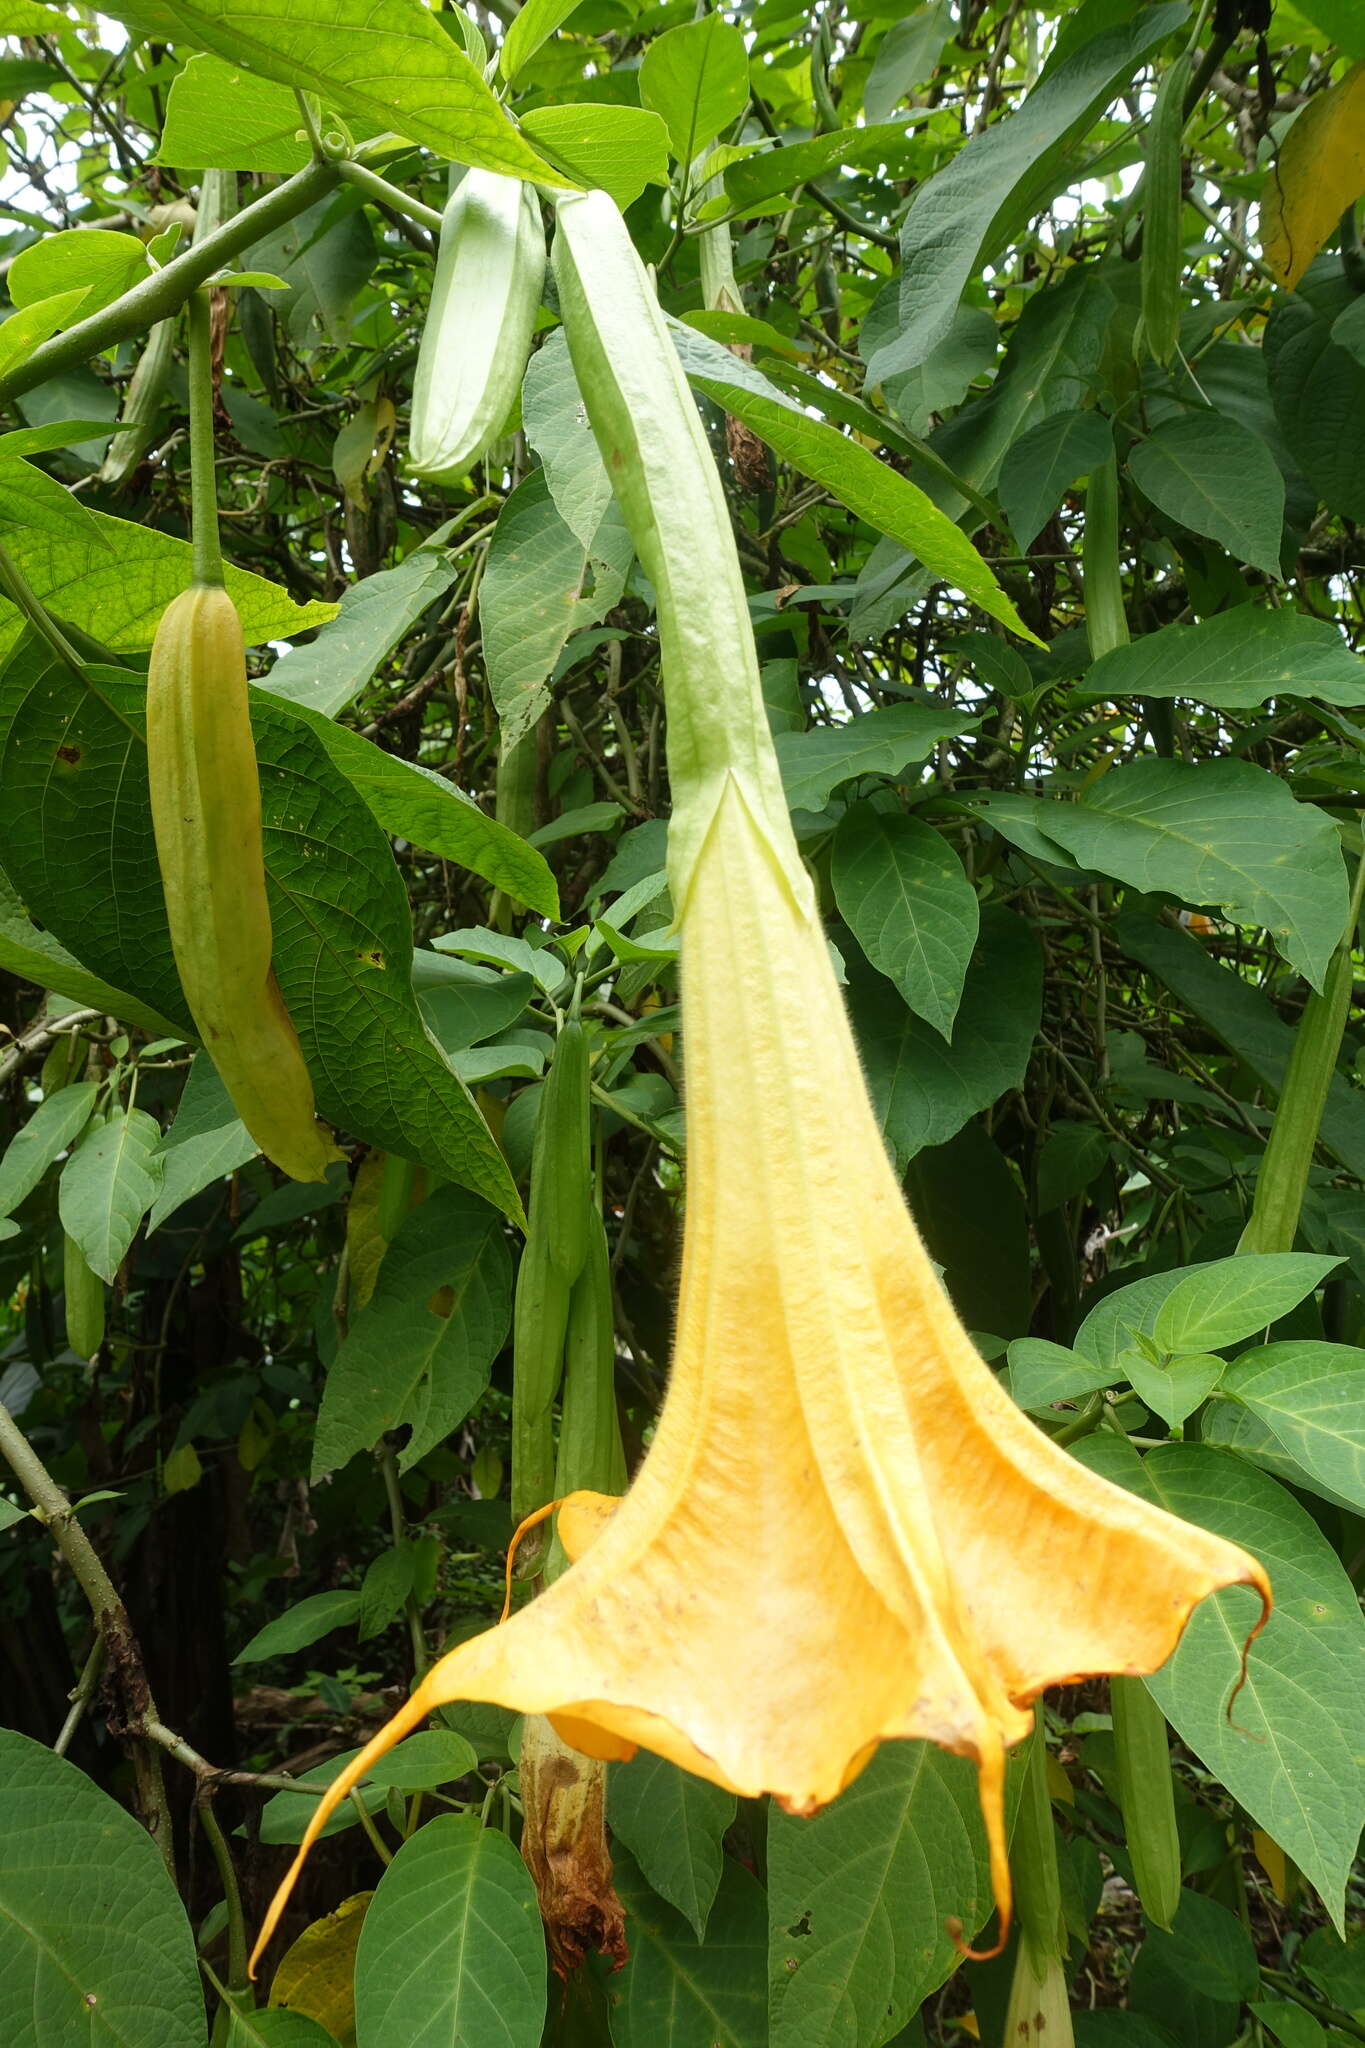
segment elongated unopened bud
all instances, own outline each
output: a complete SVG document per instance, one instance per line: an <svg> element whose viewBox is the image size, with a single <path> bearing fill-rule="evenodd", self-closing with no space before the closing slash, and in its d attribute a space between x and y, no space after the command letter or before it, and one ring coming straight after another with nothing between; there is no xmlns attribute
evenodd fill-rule
<svg viewBox="0 0 1365 2048"><path fill-rule="evenodd" d="M543 286L546 256L543 227L534 191L517 179L471 168L447 204L442 225L432 296L420 346L414 384L409 449L410 464L417 475L448 484L462 478L499 433L514 405L525 370Z"/></svg>
<svg viewBox="0 0 1365 2048"><path fill-rule="evenodd" d="M319 1180L338 1152L315 1119L312 1085L298 1040L275 981L261 833L258 773L249 720L245 647L236 608L224 588L197 584L172 602L163 616L153 645L148 682L147 728L151 807L172 945L181 984L198 1032L245 1126L267 1156L296 1180Z"/></svg>
<svg viewBox="0 0 1365 2048"><path fill-rule="evenodd" d="M1111 1680L1111 1702L1118 1769L1118 1793L1138 1898L1149 1919L1169 1929L1180 1906L1182 1866L1165 1717L1140 1678L1116 1675Z"/></svg>
<svg viewBox="0 0 1365 2048"><path fill-rule="evenodd" d="M63 1277L65 1325L68 1344L79 1357L91 1359L103 1341L105 1328L105 1285L88 1264L79 1244L65 1231L63 1237Z"/></svg>
<svg viewBox="0 0 1365 2048"><path fill-rule="evenodd" d="M98 472L100 482L120 487L132 477L154 442L160 410L174 361L175 319L170 317L153 325L129 382L120 413L120 423L124 430L115 436Z"/></svg>

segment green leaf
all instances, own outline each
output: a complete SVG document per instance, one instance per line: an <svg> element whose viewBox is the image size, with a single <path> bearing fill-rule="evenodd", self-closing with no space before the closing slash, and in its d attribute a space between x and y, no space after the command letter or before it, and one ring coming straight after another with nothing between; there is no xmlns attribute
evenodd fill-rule
<svg viewBox="0 0 1365 2048"><path fill-rule="evenodd" d="M450 1729L428 1729L403 1739L368 1771L359 1789L366 1805L372 1811L383 1806L388 1788L409 1792L437 1789L465 1777L477 1768L478 1758L474 1745ZM298 1844L317 1809L317 1797L306 1792L278 1792L262 1807L260 1821L260 1840L267 1844ZM333 1756L299 1776L299 1786L327 1786L361 1752L354 1747ZM345 1801L323 1826L322 1839L360 1822L354 1802Z"/></svg>
<svg viewBox="0 0 1365 2048"><path fill-rule="evenodd" d="M1119 1363L1098 1365L1074 1351L1045 1339L1023 1338L1012 1341L1008 1350L1008 1384L1013 1400L1026 1411L1036 1411L1104 1389L1117 1383L1124 1375Z"/></svg>
<svg viewBox="0 0 1365 2048"><path fill-rule="evenodd" d="M105 1122L89 1131L64 1165L59 1186L59 1211L64 1230L80 1247L88 1265L107 1284L112 1284L140 1223L155 1197L161 1177L160 1126L144 1110L113 1110Z"/></svg>
<svg viewBox="0 0 1365 2048"><path fill-rule="evenodd" d="M290 291L282 314L290 337L299 344L318 348L325 340L339 347L349 339L352 307L374 268L378 252L367 215L351 196L323 198L281 226L274 234L251 245L243 254L245 265L278 276Z"/></svg>
<svg viewBox="0 0 1365 2048"><path fill-rule="evenodd" d="M142 1826L69 1762L17 1732L0 1729L0 1834L6 1849L0 1864L0 2032L8 2048L47 2048L48 2043L79 2042L83 2048L166 2048L173 2040L192 2048L205 2040L204 2007L190 1925L159 1851Z"/></svg>
<svg viewBox="0 0 1365 2048"><path fill-rule="evenodd" d="M963 290L984 256L1004 240L1015 222L1055 180L1064 155L1150 54L1189 14L1184 5L1168 4L1144 8L1137 17L1092 38L1037 85L1012 116L980 129L940 172L917 191L901 232L902 265L899 333L869 364L869 382L880 383L923 362L936 342L949 330Z"/></svg>
<svg viewBox="0 0 1365 2048"><path fill-rule="evenodd" d="M1286 2001L1258 2001L1255 2010L1256 2018L1284 2048L1331 2048L1330 2038L1317 2020L1302 2007Z"/></svg>
<svg viewBox="0 0 1365 2048"><path fill-rule="evenodd" d="M1001 370L987 391L973 398L934 432L932 445L939 456L980 489L990 489L1013 445L1039 421L1083 407L1089 395L1106 390L1106 345L1118 304L1101 268L1079 264L1029 299L1011 335ZM917 385L928 397L940 398L931 375L943 342L920 371L887 387L897 409L910 404ZM965 369L978 373L985 350L972 354L973 327L962 309L956 318L966 335L948 353L949 365L966 357ZM942 508L957 517L956 502L945 498Z"/></svg>
<svg viewBox="0 0 1365 2048"><path fill-rule="evenodd" d="M747 107L749 96L749 59L743 34L718 14L668 29L649 43L638 70L641 104L663 116L677 161L686 166Z"/></svg>
<svg viewBox="0 0 1365 2048"><path fill-rule="evenodd" d="M524 1863L506 1836L470 1815L442 1815L427 1823L405 1842L383 1875L366 1914L356 1954L356 2019L358 2048L508 2048L537 2048L546 2012L546 1970L544 1943L534 1886Z"/></svg>
<svg viewBox="0 0 1365 2048"><path fill-rule="evenodd" d="M315 1480L375 1445L386 1430L410 1423L412 1433L399 1455L400 1469L407 1470L459 1424L487 1385L491 1365L506 1336L511 1313L511 1261L499 1213L462 1189L440 1188L406 1217L383 1259L372 1298L354 1321L330 1368L319 1415L313 1457ZM452 1290L448 1314L435 1313L431 1301L443 1289Z"/></svg>
<svg viewBox="0 0 1365 2048"><path fill-rule="evenodd" d="M1179 1910L1171 1930L1149 1925L1130 1978L1129 2002L1132 2007L1166 2026L1188 2048L1219 2048L1219 2044L1232 2043L1239 2032L1242 2003L1255 1996L1261 1985L1252 1938L1234 1913L1213 1899L1187 1889L1180 1893Z"/></svg>
<svg viewBox="0 0 1365 2048"><path fill-rule="evenodd" d="M474 961L492 964L530 975L546 995L553 996L563 984L567 971L562 958L553 947L537 947L522 939L485 927L471 927L443 933L433 941L434 949L443 954L455 954Z"/></svg>
<svg viewBox="0 0 1365 2048"><path fill-rule="evenodd" d="M707 202L698 217L705 219L713 213L749 216L780 210L791 204L802 185L841 165L854 162L893 171L903 167L915 147L903 122L839 129L803 141L743 158L724 170L725 199Z"/></svg>
<svg viewBox="0 0 1365 2048"><path fill-rule="evenodd" d="M28 919L8 878L0 873L0 967L80 1005L109 1013L152 1034L178 1034L177 1028L150 1007L85 970L48 931L41 930Z"/></svg>
<svg viewBox="0 0 1365 2048"><path fill-rule="evenodd" d="M580 4L580 0L526 0L508 26L499 55L499 70L511 82L540 46L553 36Z"/></svg>
<svg viewBox="0 0 1365 2048"><path fill-rule="evenodd" d="M1200 1440L1212 1446L1228 1450L1287 1485L1308 1493L1314 1493L1353 1513L1352 1503L1315 1479L1288 1454L1271 1428L1249 1409L1231 1401L1218 1401L1201 1420Z"/></svg>
<svg viewBox="0 0 1365 2048"><path fill-rule="evenodd" d="M1232 968L1220 966L1190 934L1142 913L1125 909L1113 925L1114 935L1123 949L1161 979L1181 1003L1186 1004L1249 1069L1261 1084L1278 1093L1294 1043L1295 1027L1283 1021L1271 1003ZM1358 1178L1365 1178L1365 1103L1341 1074L1333 1075L1321 1127L1321 1142Z"/></svg>
<svg viewBox="0 0 1365 2048"><path fill-rule="evenodd" d="M89 297L89 288L82 285L56 294L9 315L0 325L0 378L6 377L42 343L61 328L71 325Z"/></svg>
<svg viewBox="0 0 1365 2048"><path fill-rule="evenodd" d="M69 30L71 26L69 16L40 4L38 0L4 0L0 7L0 32L8 36L42 35Z"/></svg>
<svg viewBox="0 0 1365 2048"><path fill-rule="evenodd" d="M360 734L303 705L294 705L290 715L313 731L335 766L386 831L478 875L536 913L557 920L560 910L557 883L542 853L491 816L441 773L389 753Z"/></svg>
<svg viewBox="0 0 1365 2048"><path fill-rule="evenodd" d="M1025 639L1035 639L966 535L921 489L853 439L821 420L813 419L798 400L791 398L727 349L679 321L670 321L670 333L690 383L751 428L779 457L824 487L854 514L913 554L933 575L949 583Z"/></svg>
<svg viewBox="0 0 1365 2048"><path fill-rule="evenodd" d="M1315 1928L1305 1938L1296 1959L1313 1983L1335 2004L1359 2019L1365 2011L1365 1945L1359 1927L1353 1927L1344 1942L1325 1928Z"/></svg>
<svg viewBox="0 0 1365 2048"><path fill-rule="evenodd" d="M768 1825L768 1977L772 2016L771 2048L876 2048L954 1971L958 1956L944 1921L956 1916L969 1940L993 1909L975 1770L967 1760L947 1755L926 1741L883 1742L866 1768L834 1802L809 1819L787 1816L774 1806Z"/></svg>
<svg viewBox="0 0 1365 2048"><path fill-rule="evenodd" d="M1189 2044L1182 2044L1158 2021L1148 2016L1123 2009L1102 2008L1093 2010L1082 2010L1073 2015L1075 2048L1189 2048Z"/></svg>
<svg viewBox="0 0 1365 2048"><path fill-rule="evenodd" d="M48 1095L14 1136L0 1161L0 1215L8 1216L34 1190L53 1161L77 1139L88 1122L99 1091L96 1083L72 1083Z"/></svg>
<svg viewBox="0 0 1365 2048"><path fill-rule="evenodd" d="M1211 1353L1193 1353L1171 1359L1164 1365L1156 1365L1135 1349L1123 1353L1119 1361L1125 1376L1140 1399L1172 1428L1181 1425L1217 1386L1225 1370L1225 1361Z"/></svg>
<svg viewBox="0 0 1365 2048"><path fill-rule="evenodd" d="M322 1114L375 1144L480 1190L515 1217L520 1206L504 1161L480 1113L422 1021L412 986L411 918L407 895L384 835L307 724L265 693L253 692L251 706L262 793L264 840L277 978L307 1058ZM27 653L0 678L0 801L17 803L31 824L11 860L11 877L48 929L79 946L83 959L137 987L173 1020L171 1027L192 1036L171 955L149 817L142 679L126 671L93 667L86 691L60 663L30 660Z"/></svg>
<svg viewBox="0 0 1365 2048"><path fill-rule="evenodd" d="M475 65L427 9L394 0L276 0L273 13L268 0L248 16L231 0L119 0L113 16L158 39L202 48L283 85L319 95L326 104L369 121L378 133L397 131L447 160L556 185L564 183L519 135Z"/></svg>
<svg viewBox="0 0 1365 2048"><path fill-rule="evenodd" d="M1165 1298L1152 1323L1151 1336L1158 1348L1169 1353L1220 1349L1253 1336L1293 1309L1342 1263L1339 1258L1293 1253L1249 1254L1221 1260L1186 1274Z"/></svg>
<svg viewBox="0 0 1365 2048"><path fill-rule="evenodd" d="M445 526L406 556L396 568L382 570L353 584L343 593L334 618L307 644L287 649L259 686L291 703L333 717L357 696L427 609L445 595L458 574L457 566L440 542Z"/></svg>
<svg viewBox="0 0 1365 2048"><path fill-rule="evenodd" d="M520 1018L533 991L530 974L493 972L438 954L424 952L414 957L414 979L425 1018L446 1051L452 1054L500 1034Z"/></svg>
<svg viewBox="0 0 1365 2048"><path fill-rule="evenodd" d="M967 976L949 1047L933 1028L911 1015L886 979L849 962L851 1008L873 1102L891 1155L899 1168L924 1147L945 1144L973 1115L1022 1082L1041 1021L1042 963L1036 940L1029 928L1009 911L989 908L982 918L980 942Z"/></svg>
<svg viewBox="0 0 1365 2048"><path fill-rule="evenodd" d="M1212 538L1236 557L1278 579L1285 496L1284 480L1268 446L1249 429L1222 415L1203 411L1164 423L1132 449L1127 462L1131 476L1158 511L1197 534Z"/></svg>
<svg viewBox="0 0 1365 2048"><path fill-rule="evenodd" d="M588 418L561 327L552 331L532 357L523 384L523 423L527 438L543 463L548 487L559 515L585 550L590 546L611 498L612 487Z"/></svg>
<svg viewBox="0 0 1365 2048"><path fill-rule="evenodd" d="M1039 827L1080 863L1143 891L1168 893L1187 905L1215 905L1240 924L1267 927L1283 953L1318 989L1346 921L1346 880L1336 828L1321 811L1296 801L1286 782L1248 763L1227 758L1195 762L1148 757L1119 766L1088 787L1079 801L1040 803L1036 814Z"/></svg>
<svg viewBox="0 0 1365 2048"><path fill-rule="evenodd" d="M614 1883L627 1912L628 1963L610 1979L612 2048L768 2048L767 2005L764 1976L764 1894L752 1875L732 1859L725 1858L708 1940L702 1944L682 1916L652 1894L627 1852L615 1855Z"/></svg>
<svg viewBox="0 0 1365 2048"><path fill-rule="evenodd" d="M975 728L979 721L955 710L917 703L900 703L868 711L839 725L815 727L806 732L777 734L775 742L788 804L794 810L822 811L835 787L858 776L873 774L899 779L907 767L926 759L941 740Z"/></svg>
<svg viewBox="0 0 1365 2048"><path fill-rule="evenodd" d="M258 1631L233 1660L234 1664L259 1663L306 1648L339 1627L348 1626L357 1619L361 1595L357 1589L338 1589L317 1594L302 1600Z"/></svg>
<svg viewBox="0 0 1365 2048"><path fill-rule="evenodd" d="M1365 1350L1323 1342L1279 1342L1240 1356L1227 1370L1221 1391L1249 1409L1270 1428L1291 1458L1336 1497L1350 1500L1358 1512L1365 1512Z"/></svg>
<svg viewBox="0 0 1365 2048"><path fill-rule="evenodd" d="M1356 57L1365 57L1365 26L1352 0L1297 0L1297 12L1318 29L1343 52Z"/></svg>
<svg viewBox="0 0 1365 2048"><path fill-rule="evenodd" d="M622 805L613 800L603 800L578 807L562 814L536 830L528 843L540 847L589 833L610 831L625 813Z"/></svg>
<svg viewBox="0 0 1365 2048"><path fill-rule="evenodd" d="M86 511L79 527L56 534L45 528L16 526L6 534L6 547L35 593L61 619L95 636L106 647L120 652L150 648L164 609L192 580L191 544L146 525ZM227 564L225 585L240 613L246 642L254 644L308 630L333 616L334 606L317 602L299 604L268 580ZM15 606L0 600L0 656L20 638L24 623Z"/></svg>
<svg viewBox="0 0 1365 2048"><path fill-rule="evenodd" d="M587 565L587 550L561 518L551 495L544 469L532 471L504 501L489 549L479 602L489 685L501 722L501 745L509 750L529 729L548 702L547 681L574 626L582 623L581 598Z"/></svg>
<svg viewBox="0 0 1365 2048"><path fill-rule="evenodd" d="M361 1585L361 1603L357 1626L358 1641L365 1642L379 1634L400 1612L412 1591L414 1574L414 1554L410 1544L405 1542L384 1548L368 1567Z"/></svg>
<svg viewBox="0 0 1365 2048"><path fill-rule="evenodd" d="M1298 467L1332 510L1358 521L1365 518L1365 365L1335 339L1335 319L1356 300L1354 289L1339 272L1328 284L1316 284L1307 278L1295 294L1279 297L1266 328L1263 350L1276 417Z"/></svg>
<svg viewBox="0 0 1365 2048"><path fill-rule="evenodd" d="M1000 469L998 491L1019 551L1026 552L1068 490L1108 460L1113 451L1113 432L1107 419L1095 411L1070 410L1042 419L1009 448Z"/></svg>
<svg viewBox="0 0 1365 2048"><path fill-rule="evenodd" d="M1038 1158L1038 1215L1047 1215L1085 1190L1102 1171L1110 1156L1110 1142L1105 1132L1092 1125L1085 1125L1061 1119L1052 1124Z"/></svg>
<svg viewBox="0 0 1365 2048"><path fill-rule="evenodd" d="M230 2022L225 2048L336 2048L334 2037L314 2019L304 2013L282 2008L235 2011Z"/></svg>
<svg viewBox="0 0 1365 2048"><path fill-rule="evenodd" d="M207 1053L196 1054L174 1119L159 1148L162 1171L160 1186L146 1223L149 1235L181 1206L212 1183L227 1176L256 1156L259 1148L241 1122Z"/></svg>
<svg viewBox="0 0 1365 2048"><path fill-rule="evenodd" d="M632 204L650 184L668 184L668 133L660 116L646 108L607 104L558 104L530 109L522 118L522 131L584 187L606 190L622 210Z"/></svg>
<svg viewBox="0 0 1365 2048"><path fill-rule="evenodd" d="M1333 622L1290 609L1270 610L1243 604L1189 626L1162 627L1104 656L1086 672L1084 694L1107 698L1130 696L1183 698L1216 708L1241 709L1262 705L1279 696L1294 695L1354 708L1365 702L1365 662L1352 651Z"/></svg>
<svg viewBox="0 0 1365 2048"><path fill-rule="evenodd" d="M895 983L909 1008L949 1040L979 927L978 898L950 844L923 820L900 811L884 812L867 803L851 805L835 834L831 874L837 905L870 963Z"/></svg>
<svg viewBox="0 0 1365 2048"><path fill-rule="evenodd" d="M310 162L311 150L297 98L290 88L245 71L212 55L193 55L171 83L162 135L154 160L184 170L214 167L243 171L293 173Z"/></svg>
<svg viewBox="0 0 1365 2048"><path fill-rule="evenodd" d="M641 1749L630 1761L613 1765L607 1776L608 1819L614 1841L628 1849L650 1887L687 1919L699 1942L705 1940L708 1921L724 1869L723 1836L736 1817L736 1796L687 1772L665 1758Z"/></svg>
<svg viewBox="0 0 1365 2048"><path fill-rule="evenodd" d="M14 306L24 309L76 290L83 291L82 316L97 312L151 272L146 247L139 237L102 228L72 228L47 236L19 251L10 264L7 283Z"/></svg>
<svg viewBox="0 0 1365 2048"><path fill-rule="evenodd" d="M1335 1924L1341 1926L1345 1884L1365 1817L1365 1694L1358 1679L1365 1656L1365 1618L1343 1568L1311 1517L1274 1479L1226 1453L1199 1445L1169 1445L1151 1452L1139 1467L1141 1485L1162 1507L1252 1551L1268 1570L1275 1593L1275 1612L1250 1652L1245 1685L1228 1711L1259 1602L1247 1588L1231 1588L1200 1604L1169 1663L1145 1682L1182 1740L1300 1867L1319 1892ZM1122 1484L1133 1482L1097 1437L1077 1449L1082 1461Z"/></svg>
<svg viewBox="0 0 1365 2048"><path fill-rule="evenodd" d="M1145 1275L1103 1297L1084 1319L1075 1335L1075 1349L1096 1364L1112 1371L1115 1379L1124 1377L1122 1358L1137 1336L1152 1337L1157 1318L1168 1296L1178 1287L1235 1263L1231 1259Z"/></svg>
<svg viewBox="0 0 1365 2048"><path fill-rule="evenodd" d="M947 0L933 0L933 4L923 6L906 16L892 20L880 43L863 91L863 112L869 124L889 120L895 108L909 95L931 78L944 46L954 31L954 18Z"/></svg>

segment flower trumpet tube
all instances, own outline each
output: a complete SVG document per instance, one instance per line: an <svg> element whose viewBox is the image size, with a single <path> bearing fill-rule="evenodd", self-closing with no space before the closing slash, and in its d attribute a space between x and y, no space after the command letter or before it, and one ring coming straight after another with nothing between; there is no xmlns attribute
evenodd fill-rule
<svg viewBox="0 0 1365 2048"><path fill-rule="evenodd" d="M269 1938L302 1858L333 1810L385 1750L442 1702L468 1698L549 1716L563 1739L594 1756L623 1757L639 1744L745 1796L771 1792L789 1812L808 1814L835 1797L886 1739L925 1738L975 1761L1001 1923L1011 1910L1003 1805L1004 1753L1031 1728L1030 1704L1046 1686L1100 1672L1151 1672L1168 1658L1194 1605L1215 1588L1245 1582L1271 1598L1263 1569L1240 1549L1114 1487L1075 1462L1018 1412L981 1360L935 1276L884 1150L812 897L792 840L763 716L739 570L715 471L653 295L612 202L597 193L562 205L556 263L567 334L590 416L657 598L669 713L676 729L674 878L682 947L688 1202L677 1327L668 1392L649 1453L621 1502L575 1493L559 1508L558 1533L573 1567L513 1618L452 1650L322 1798L257 1945Z"/></svg>

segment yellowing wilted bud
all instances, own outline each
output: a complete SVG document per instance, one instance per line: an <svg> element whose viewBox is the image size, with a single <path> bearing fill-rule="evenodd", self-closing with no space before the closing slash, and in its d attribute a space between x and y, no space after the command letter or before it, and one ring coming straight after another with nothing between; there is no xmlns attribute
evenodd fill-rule
<svg viewBox="0 0 1365 2048"><path fill-rule="evenodd" d="M258 774L249 718L246 660L240 621L231 598L221 586L195 585L171 603L159 624L151 655L147 702L147 739L152 816L174 958L194 1024L245 1126L266 1155L296 1180L320 1180L337 1151L315 1118L311 1078L272 970L272 931L265 883Z"/></svg>

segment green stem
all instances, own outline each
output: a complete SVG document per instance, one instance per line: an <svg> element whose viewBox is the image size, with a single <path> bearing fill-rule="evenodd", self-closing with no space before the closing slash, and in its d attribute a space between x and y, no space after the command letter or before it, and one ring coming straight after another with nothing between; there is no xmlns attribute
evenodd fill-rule
<svg viewBox="0 0 1365 2048"><path fill-rule="evenodd" d="M0 593L12 602L38 634L84 687L87 683L85 669L77 652L50 614L4 546L0 542Z"/></svg>
<svg viewBox="0 0 1365 2048"><path fill-rule="evenodd" d="M359 1789L354 1789L349 1796L358 1816L361 1826L382 1863L387 1867L393 1861L393 1854L383 1840Z"/></svg>
<svg viewBox="0 0 1365 2048"><path fill-rule="evenodd" d="M1262 1972L1264 1981L1280 1993L1329 2026L1365 2043L1365 2026L1341 2010L1302 1991L1289 1975L1265 1967Z"/></svg>
<svg viewBox="0 0 1365 2048"><path fill-rule="evenodd" d="M158 321L176 313L202 285L244 249L274 233L333 189L340 177L340 167L332 162L314 163L231 218L222 226L108 305L39 347L0 382L0 399L9 400L86 361L119 342L147 330Z"/></svg>
<svg viewBox="0 0 1365 2048"><path fill-rule="evenodd" d="M1259 1166L1251 1215L1237 1249L1242 1252L1287 1252L1293 1248L1327 1097L1336 1071L1353 989L1353 953L1365 889L1365 860L1358 864L1345 929L1329 963L1321 993L1311 992L1300 1017L1271 1131Z"/></svg>
<svg viewBox="0 0 1365 2048"><path fill-rule="evenodd" d="M193 578L197 585L221 586L224 580L217 505L209 295L200 289L190 298L188 314L188 378L189 388Z"/></svg>
<svg viewBox="0 0 1365 2048"><path fill-rule="evenodd" d="M197 1801L197 1812L217 1868L227 1911L228 1961L228 1987L231 1992L249 1991L250 1981L247 1972L248 1953L244 1912L235 1868L227 1842L213 1809L211 1791L202 1786Z"/></svg>
<svg viewBox="0 0 1365 2048"><path fill-rule="evenodd" d="M401 1495L396 1455L391 1445L385 1441L376 1453L384 1483L389 1510L392 1539L395 1548L401 1548L407 1540L406 1524ZM428 1657L420 1610L414 1594L409 1591L404 1604L413 1656L415 1681L420 1683L427 1670Z"/></svg>
<svg viewBox="0 0 1365 2048"><path fill-rule="evenodd" d="M356 187L378 203L389 206L438 235L442 224L442 213L424 204L364 165L353 160L348 160L337 166L341 180Z"/></svg>

